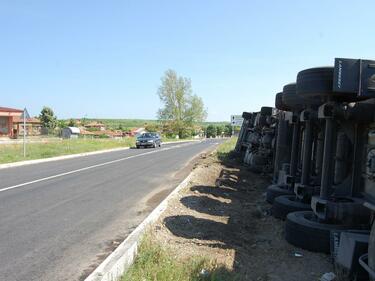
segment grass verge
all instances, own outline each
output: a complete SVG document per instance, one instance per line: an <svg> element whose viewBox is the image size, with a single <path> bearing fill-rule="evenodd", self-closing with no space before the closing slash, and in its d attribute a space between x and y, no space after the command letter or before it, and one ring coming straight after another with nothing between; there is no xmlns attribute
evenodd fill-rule
<svg viewBox="0 0 375 281"><path fill-rule="evenodd" d="M47 140L43 142L27 143L26 152L26 157L23 157L23 144L18 143L16 144L4 144L0 145L0 164L29 160L48 158L58 156L88 152L124 147L130 147L135 146L135 138L111 139L83 139L79 139L61 140L62 139ZM172 141L187 141L192 139L163 139L163 142Z"/></svg>
<svg viewBox="0 0 375 281"><path fill-rule="evenodd" d="M182 260L172 254L172 250L162 246L153 240L151 235L145 235L141 242L138 250L138 254L134 262L122 278L121 281L233 281L237 280L233 273L222 267L218 266L215 262L203 257L194 257L186 258Z"/></svg>
<svg viewBox="0 0 375 281"><path fill-rule="evenodd" d="M194 138L190 138L180 139L172 138L162 137L162 142L182 142L192 140L194 140Z"/></svg>
<svg viewBox="0 0 375 281"><path fill-rule="evenodd" d="M20 161L47 158L58 156L81 153L123 147L127 147L134 146L135 142L134 138L125 138L120 140L110 139L80 139L62 140L40 143L28 143L26 147L26 157L23 157L23 144L8 144L0 145L0 163L8 163Z"/></svg>
<svg viewBox="0 0 375 281"><path fill-rule="evenodd" d="M219 145L217 149L217 156L219 160L224 161L229 159L233 157L235 146L237 141L237 137L233 137Z"/></svg>

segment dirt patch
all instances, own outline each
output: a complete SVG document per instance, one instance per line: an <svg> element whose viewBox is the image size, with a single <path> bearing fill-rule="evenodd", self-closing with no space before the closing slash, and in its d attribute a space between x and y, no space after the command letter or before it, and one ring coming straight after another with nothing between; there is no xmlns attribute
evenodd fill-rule
<svg viewBox="0 0 375 281"><path fill-rule="evenodd" d="M270 205L265 202L264 193L270 182L268 178L252 173L244 167L232 162L222 164L213 153L202 157L194 167L195 171L189 186L180 192L177 197L170 201L169 206L153 229L154 236L160 243L164 243L173 249L173 254L182 258L199 255L215 260L222 265L238 274L239 280L274 281L306 281L317 280L326 272L334 271L327 255L312 253L289 245L284 239L284 222L270 216Z"/></svg>

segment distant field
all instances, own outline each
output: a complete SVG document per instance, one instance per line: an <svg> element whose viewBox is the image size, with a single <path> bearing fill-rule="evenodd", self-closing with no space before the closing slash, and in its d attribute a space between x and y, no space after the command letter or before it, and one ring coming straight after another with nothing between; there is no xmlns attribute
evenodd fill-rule
<svg viewBox="0 0 375 281"><path fill-rule="evenodd" d="M87 119L87 122L92 122L94 121L103 123L106 127L114 129L118 129L118 128L122 127L123 129L128 128L143 127L147 125L153 124L157 124L159 122L156 120L136 119Z"/></svg>
<svg viewBox="0 0 375 281"><path fill-rule="evenodd" d="M219 122L203 122L200 124L205 126L212 125L219 126L217 125L223 126L229 124L230 122L221 121Z"/></svg>
<svg viewBox="0 0 375 281"><path fill-rule="evenodd" d="M105 125L110 128L115 129L122 127L123 129L128 128L143 127L147 125L154 124L159 124L158 120L136 119L87 119L87 122L92 122L94 121L103 123ZM215 125L215 126L220 125L225 125L230 123L226 122L222 121L223 122L202 122L201 124L202 126Z"/></svg>

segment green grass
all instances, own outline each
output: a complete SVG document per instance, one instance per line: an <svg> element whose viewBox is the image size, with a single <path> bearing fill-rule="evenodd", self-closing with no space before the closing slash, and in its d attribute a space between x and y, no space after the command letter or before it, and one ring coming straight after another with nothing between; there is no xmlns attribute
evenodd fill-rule
<svg viewBox="0 0 375 281"><path fill-rule="evenodd" d="M7 163L28 160L46 158L57 156L87 152L114 148L134 146L134 138L125 138L120 140L110 139L79 139L65 140L49 141L42 143L27 143L27 154L25 159L23 156L23 144L14 144L0 145L0 163Z"/></svg>
<svg viewBox="0 0 375 281"><path fill-rule="evenodd" d="M193 138L186 138L182 139L170 138L162 136L162 142L169 142L180 141L184 142L183 141L193 140Z"/></svg>
<svg viewBox="0 0 375 281"><path fill-rule="evenodd" d="M87 122L91 122L94 121L103 123L106 127L114 129L118 129L121 125L122 128L129 128L144 127L147 125L153 124L157 124L159 122L156 120L136 119L93 119L89 118L88 120L87 118Z"/></svg>
<svg viewBox="0 0 375 281"><path fill-rule="evenodd" d="M232 155L234 151L235 146L237 141L237 137L232 137L223 143L219 145L218 149L217 147L217 152L216 152L219 159L225 161L223 160L228 160Z"/></svg>
<svg viewBox="0 0 375 281"><path fill-rule="evenodd" d="M144 127L147 125L152 125L159 124L159 121L155 119L156 120L144 119L102 119L88 118L87 117L86 122L92 122L94 121L103 123L106 127L114 129L118 129L121 125L122 128L129 128ZM220 122L202 122L198 125L204 126L213 125L217 126L219 125L223 126L230 123L222 121ZM65 120L68 121L70 120Z"/></svg>
<svg viewBox="0 0 375 281"><path fill-rule="evenodd" d="M222 267L217 266L214 262L210 262L207 258L197 257L181 259L172 255L170 249L163 247L158 243L153 241L152 237L148 235L142 239L135 261L122 278L121 281L226 281L237 280L233 273Z"/></svg>

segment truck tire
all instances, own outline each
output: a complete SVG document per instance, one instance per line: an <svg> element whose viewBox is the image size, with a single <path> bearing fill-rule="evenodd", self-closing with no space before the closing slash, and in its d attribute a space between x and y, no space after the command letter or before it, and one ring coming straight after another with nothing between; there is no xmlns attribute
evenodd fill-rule
<svg viewBox="0 0 375 281"><path fill-rule="evenodd" d="M293 191L285 187L286 188L284 188L279 185L276 184L268 186L266 193L266 201L271 204L273 204L276 197L284 195L292 195L294 194Z"/></svg>
<svg viewBox="0 0 375 281"><path fill-rule="evenodd" d="M242 117L246 120L250 120L252 117L252 113L248 112L243 112Z"/></svg>
<svg viewBox="0 0 375 281"><path fill-rule="evenodd" d="M273 116L272 115L273 108L271 107L262 106L260 111L261 115L269 116Z"/></svg>
<svg viewBox="0 0 375 281"><path fill-rule="evenodd" d="M311 100L316 101L320 99L321 103L325 102L328 97L333 97L339 101L348 101L348 102L357 100L355 93L341 93L333 92L333 79L334 67L318 67L304 70L299 72L297 76L296 91L297 95L307 99L311 102Z"/></svg>
<svg viewBox="0 0 375 281"><path fill-rule="evenodd" d="M297 200L295 195L281 195L283 196L279 196L274 200L272 208L272 215L276 218L278 218L284 220L289 213L300 211L308 211L312 210L310 204L304 203Z"/></svg>
<svg viewBox="0 0 375 281"><path fill-rule="evenodd" d="M262 166L267 164L267 158L266 158L262 155L256 154L258 153L253 153L253 156L251 162L248 164L258 166Z"/></svg>
<svg viewBox="0 0 375 281"><path fill-rule="evenodd" d="M277 93L275 97L275 108L276 108L283 111L290 111L290 108L283 103L283 93L281 92L282 93Z"/></svg>
<svg viewBox="0 0 375 281"><path fill-rule="evenodd" d="M329 254L330 252L330 232L333 230L343 230L352 229L355 227L346 225L329 224L323 223L318 221L313 211L300 211L298 212L288 213L285 226L285 238L289 243L293 245L309 251L326 253Z"/></svg>
<svg viewBox="0 0 375 281"><path fill-rule="evenodd" d="M296 111L303 109L305 105L305 100L296 94L296 83L292 83L285 85L283 88L283 92L282 101L286 106L291 108L291 110L298 110Z"/></svg>

